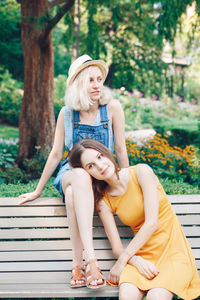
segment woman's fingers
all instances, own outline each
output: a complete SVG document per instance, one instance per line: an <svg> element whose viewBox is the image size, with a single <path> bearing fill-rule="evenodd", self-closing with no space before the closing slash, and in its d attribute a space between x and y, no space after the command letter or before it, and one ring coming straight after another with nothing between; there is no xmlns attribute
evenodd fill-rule
<svg viewBox="0 0 200 300"><path fill-rule="evenodd" d="M39 197L38 192L37 194L34 190L34 192L32 192L20 195L18 198L22 200L18 203L20 205L30 201L34 200Z"/></svg>

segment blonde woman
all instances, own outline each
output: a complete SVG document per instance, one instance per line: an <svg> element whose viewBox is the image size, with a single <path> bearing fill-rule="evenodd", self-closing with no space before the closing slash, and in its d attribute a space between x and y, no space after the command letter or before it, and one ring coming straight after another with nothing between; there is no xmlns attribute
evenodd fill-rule
<svg viewBox="0 0 200 300"><path fill-rule="evenodd" d="M108 71L108 66L103 60L93 60L87 55L83 55L73 62L69 70L65 99L66 106L62 108L59 114L57 122L53 147L50 153L39 182L35 191L26 194L20 195L21 200L20 204L33 200L40 196L47 182L60 162L62 158L64 148L69 152L75 143L86 137L95 139L104 144L112 151L114 146L119 165L122 167L128 167L128 160L125 143L124 126L124 116L122 108L119 102L113 99L109 91L103 84L106 78ZM86 286L90 288L99 288L106 284L105 279L102 275L97 262L94 251L92 237L92 225L94 206L94 197L91 183L91 179L87 172L82 169L72 169L69 164L67 156L65 161L61 163L60 169L54 182L54 184L61 194L66 205L73 251L72 277L70 283L71 287L77 287ZM84 262L84 258L86 262L86 268Z"/></svg>

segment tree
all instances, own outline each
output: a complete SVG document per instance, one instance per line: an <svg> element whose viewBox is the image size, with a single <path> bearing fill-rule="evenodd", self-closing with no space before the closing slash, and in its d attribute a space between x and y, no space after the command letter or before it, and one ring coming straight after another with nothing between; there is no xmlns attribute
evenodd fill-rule
<svg viewBox="0 0 200 300"><path fill-rule="evenodd" d="M15 79L19 80L23 80L23 59L20 38L20 13L19 4L14 0L0 0L0 29L1 27L0 34L0 61L1 71L8 70L12 74Z"/></svg>
<svg viewBox="0 0 200 300"><path fill-rule="evenodd" d="M24 95L21 106L19 126L19 146L18 161L19 165L23 165L23 160L26 158L32 158L39 147L43 154L47 153L51 148L53 140L55 125L55 119L53 105L53 96L54 60L53 55L51 31L68 10L73 6L75 0L61 1L63 0L56 0L49 2L46 0L37 0L33 1L21 0L21 18L22 22L21 29L22 46L24 59ZM56 5L63 3L63 6L57 8L56 14L51 18L51 9Z"/></svg>
<svg viewBox="0 0 200 300"><path fill-rule="evenodd" d="M163 62L161 58L163 47L166 41L173 42L176 35L177 30L180 30L181 16L193 2L196 4L196 11L199 12L200 2L191 0L173 1L159 0L117 0L98 0L94 1L86 0L80 0L80 10L81 12L79 54L87 53L94 58L101 58L107 60L109 64L109 72L106 84L117 89L124 85L128 90L137 89L145 93L149 91L153 94L162 93L165 77L165 70L168 66ZM70 22L75 22L73 18L68 18L68 35L67 42L68 49L72 48L72 37L76 38L72 28L74 28Z"/></svg>

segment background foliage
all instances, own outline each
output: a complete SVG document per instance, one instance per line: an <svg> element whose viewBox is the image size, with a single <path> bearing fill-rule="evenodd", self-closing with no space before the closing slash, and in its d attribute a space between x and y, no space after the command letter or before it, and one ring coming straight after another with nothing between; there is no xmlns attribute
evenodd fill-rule
<svg viewBox="0 0 200 300"><path fill-rule="evenodd" d="M200 56L199 52L200 40L199 26L200 2L188 0L179 1L153 0L144 1L136 0L99 0L95 1L83 0L76 0L76 4L57 25L53 32L53 43L55 59L54 98L54 108L56 119L62 106L68 69L73 57L87 53L95 59L101 58L107 61L110 69L106 83L111 87L115 97L121 102L125 113L127 131L152 128L162 135L155 138L149 144L139 145L131 141L127 141L130 163L149 162L159 176L170 193L177 191L177 186L184 191L197 192L198 188L200 130L199 113L199 87ZM14 0L1 0L0 5L0 100L0 123L18 127L19 114L23 93L23 61L20 33L21 20L20 13L20 4ZM39 150L33 159L25 161L25 170L19 169L15 161L17 156L18 146L16 138L18 134L11 132L10 128L4 132L0 131L1 144L0 149L0 181L5 188L8 183L18 185L34 180L39 177L45 161ZM175 62L175 58L181 56L185 61L185 66L180 68ZM166 63L163 58L163 54L171 56L171 63ZM52 16L56 14L58 8L52 8ZM190 153L190 160L184 156ZM169 135L164 142L164 134Z"/></svg>

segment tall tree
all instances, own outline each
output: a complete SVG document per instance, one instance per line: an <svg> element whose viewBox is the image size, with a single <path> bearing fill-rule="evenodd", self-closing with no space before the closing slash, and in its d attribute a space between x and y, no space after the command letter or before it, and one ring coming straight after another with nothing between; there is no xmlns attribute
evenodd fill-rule
<svg viewBox="0 0 200 300"><path fill-rule="evenodd" d="M22 44L24 60L24 95L21 107L19 126L19 144L18 163L22 166L24 158L33 158L37 148L41 148L42 153L44 154L49 151L52 145L55 126L55 119L53 105L53 89L54 67L54 63L51 32L54 27L64 15L74 4L74 0L55 0L51 1L45 0L37 0L33 1L21 0L21 21L22 19L21 32ZM57 13L51 18L51 9L56 5L63 4L57 7Z"/></svg>

